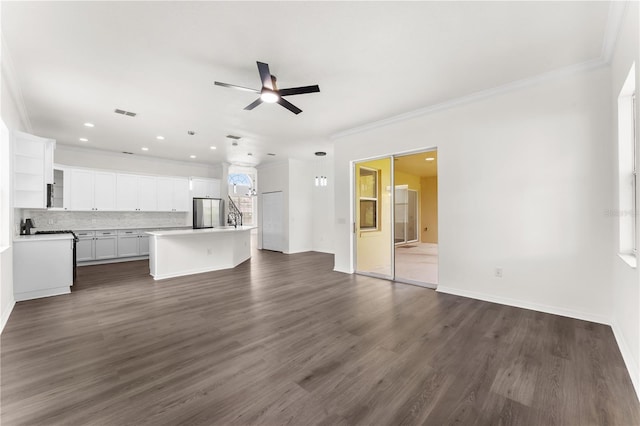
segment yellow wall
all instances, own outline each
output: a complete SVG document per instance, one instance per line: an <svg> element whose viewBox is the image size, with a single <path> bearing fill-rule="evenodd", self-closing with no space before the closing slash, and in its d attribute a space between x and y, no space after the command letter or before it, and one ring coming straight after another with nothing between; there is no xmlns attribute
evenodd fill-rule
<svg viewBox="0 0 640 426"><path fill-rule="evenodd" d="M421 181L420 177L406 173L398 171L394 171L394 183L396 186L401 185L408 185L408 189L413 189L420 192L421 185Z"/></svg>
<svg viewBox="0 0 640 426"><path fill-rule="evenodd" d="M421 241L424 243L438 243L438 219L437 210L438 206L437 202L437 177L426 177L420 179L421 192L420 193L420 197L421 237Z"/></svg>
<svg viewBox="0 0 640 426"><path fill-rule="evenodd" d="M363 272L372 272L390 276L391 268L391 232L390 223L391 205L390 188L391 182L390 159L381 159L356 164L355 176L356 188L356 242L357 246L356 259L356 270ZM359 202L360 192L359 171L360 167L364 167L379 170L378 195L378 230L372 230L360 231L359 227L360 221L360 213Z"/></svg>

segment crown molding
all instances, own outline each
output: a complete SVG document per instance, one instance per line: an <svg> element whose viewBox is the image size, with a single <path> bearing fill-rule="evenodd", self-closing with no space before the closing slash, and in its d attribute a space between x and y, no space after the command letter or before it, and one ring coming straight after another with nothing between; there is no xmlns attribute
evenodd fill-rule
<svg viewBox="0 0 640 426"><path fill-rule="evenodd" d="M624 16L629 1L612 1L609 6L608 17L602 46L601 59L608 64L611 62Z"/></svg>
<svg viewBox="0 0 640 426"><path fill-rule="evenodd" d="M0 49L0 65L2 74L5 78L5 80L9 94L13 99L17 107L20 118L27 132L33 133L33 129L27 110L22 92L16 78L13 63L10 52L4 40L4 36L0 33L1 46Z"/></svg>
<svg viewBox="0 0 640 426"><path fill-rule="evenodd" d="M595 59L557 69L495 87L483 90L436 104L431 105L404 113L387 118L344 130L330 135L331 141L351 135L368 131L425 115L446 110L531 86L554 79L570 75L589 71L609 65L611 61L628 1L610 1L607 20L600 57Z"/></svg>

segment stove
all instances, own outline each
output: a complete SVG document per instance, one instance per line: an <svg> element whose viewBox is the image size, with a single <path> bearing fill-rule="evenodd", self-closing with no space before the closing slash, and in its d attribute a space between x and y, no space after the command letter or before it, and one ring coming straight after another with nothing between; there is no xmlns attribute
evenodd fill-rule
<svg viewBox="0 0 640 426"><path fill-rule="evenodd" d="M79 240L77 236L73 231L69 230L50 230L48 231L36 231L35 234L69 234L69 233L73 235L73 273L73 282L75 283L77 271L76 270L77 266L76 244Z"/></svg>

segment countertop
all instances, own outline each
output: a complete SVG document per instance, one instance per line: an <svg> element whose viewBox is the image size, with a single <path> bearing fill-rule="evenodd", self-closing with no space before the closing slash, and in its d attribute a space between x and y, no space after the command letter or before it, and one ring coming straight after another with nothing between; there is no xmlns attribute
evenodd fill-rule
<svg viewBox="0 0 640 426"><path fill-rule="evenodd" d="M74 238L72 234L67 233L65 234L56 234L20 235L14 236L13 242L28 242L41 241L64 240L69 240Z"/></svg>
<svg viewBox="0 0 640 426"><path fill-rule="evenodd" d="M176 226L147 226L125 227L116 226L112 227L106 227L92 228L88 227L71 229L75 232L86 231L95 231L118 230L143 230L147 229L152 230L160 230L164 229L168 230L183 229L192 229L192 227L187 225L178 225Z"/></svg>
<svg viewBox="0 0 640 426"><path fill-rule="evenodd" d="M157 237L163 237L183 235L192 235L212 233L237 232L244 231L248 231L257 227L253 226L239 226L236 228L232 226L230 227L221 227L201 229L192 229L174 230L160 231L146 232L146 234Z"/></svg>

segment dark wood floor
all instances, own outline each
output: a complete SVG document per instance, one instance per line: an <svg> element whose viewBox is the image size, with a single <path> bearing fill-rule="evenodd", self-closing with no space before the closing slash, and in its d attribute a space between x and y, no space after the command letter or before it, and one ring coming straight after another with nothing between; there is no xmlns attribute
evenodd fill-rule
<svg viewBox="0 0 640 426"><path fill-rule="evenodd" d="M640 425L640 408L610 328L601 325L442 294L423 288L332 272L333 256L316 253L289 255L262 251L236 269L156 282L149 277L147 262L133 262L80 268L76 291L71 294L17 304L1 338L1 419L3 425L249 424L334 425L360 424L377 425L425 424L498 425Z"/></svg>

